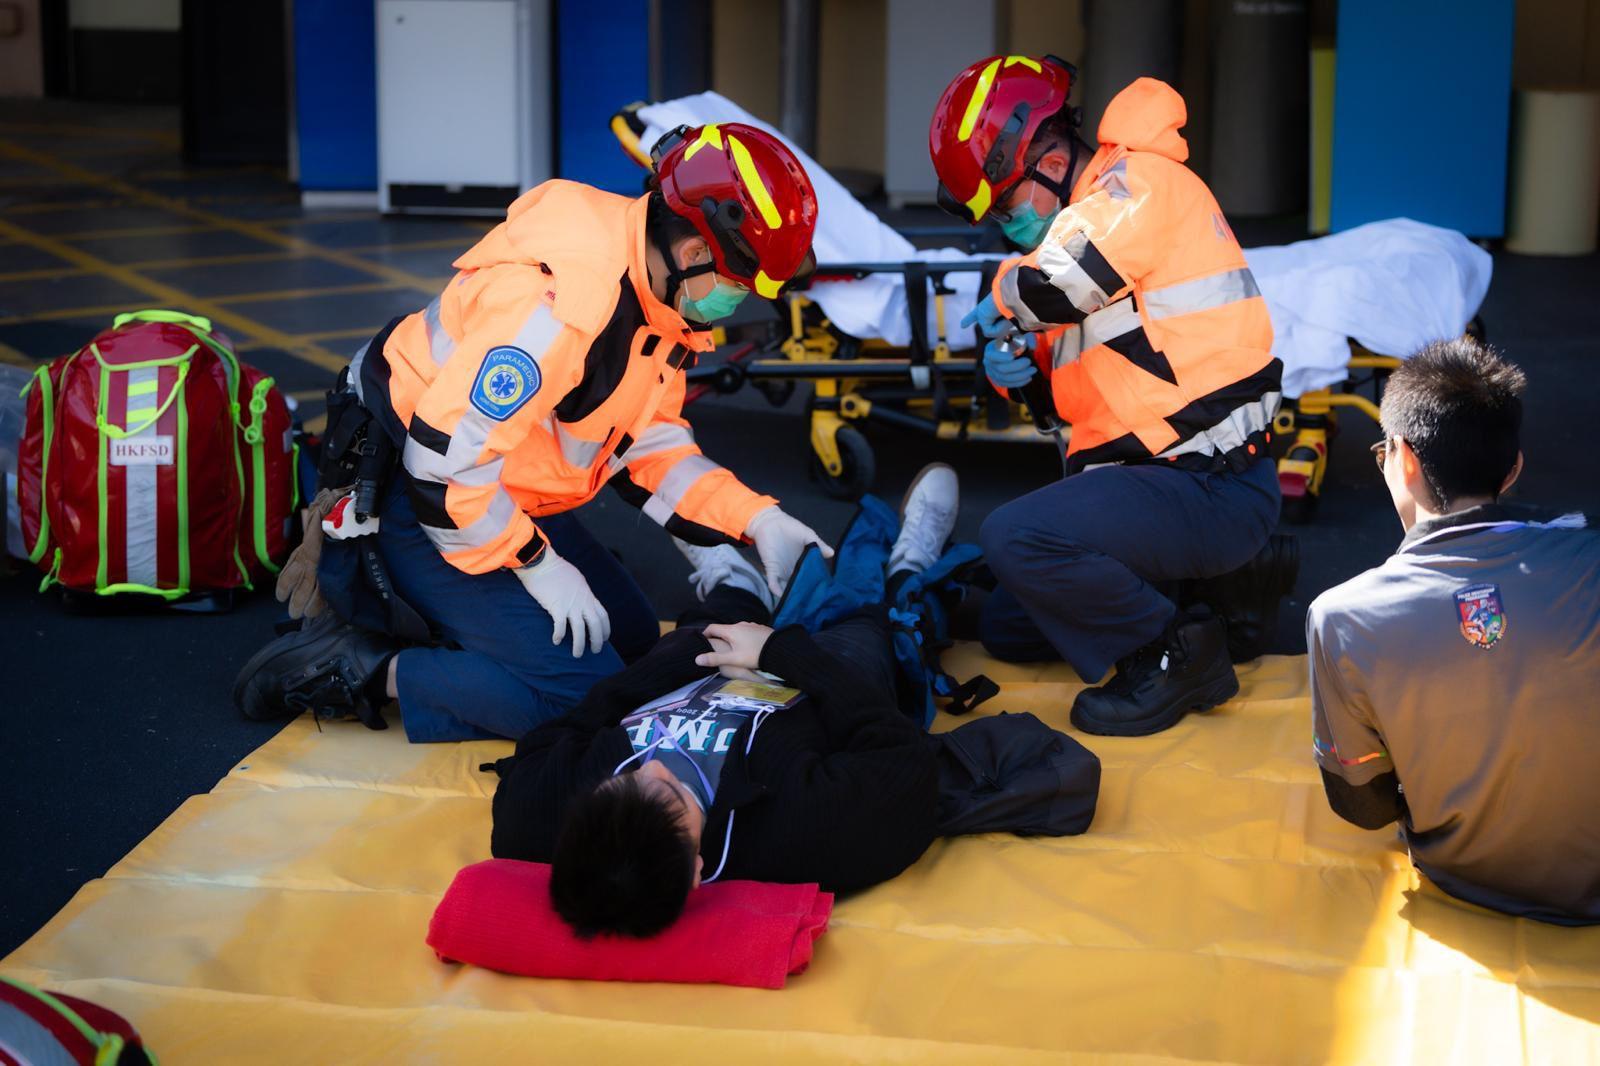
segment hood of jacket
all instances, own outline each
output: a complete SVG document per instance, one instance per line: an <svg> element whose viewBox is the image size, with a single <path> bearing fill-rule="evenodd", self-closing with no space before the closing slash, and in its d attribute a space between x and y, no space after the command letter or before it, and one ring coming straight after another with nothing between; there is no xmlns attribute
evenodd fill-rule
<svg viewBox="0 0 1600 1066"><path fill-rule="evenodd" d="M1133 151L1157 153L1178 162L1185 162L1189 153L1187 142L1177 131L1187 122L1186 106L1181 95L1165 82L1149 77L1140 77L1117 94L1108 105L1098 128L1098 139L1102 147L1117 146Z"/></svg>

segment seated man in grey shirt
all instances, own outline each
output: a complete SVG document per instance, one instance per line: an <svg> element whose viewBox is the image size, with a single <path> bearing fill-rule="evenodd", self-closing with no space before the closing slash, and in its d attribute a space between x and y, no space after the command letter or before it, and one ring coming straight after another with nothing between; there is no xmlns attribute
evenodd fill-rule
<svg viewBox="0 0 1600 1066"><path fill-rule="evenodd" d="M1399 821L1414 864L1447 893L1497 910L1563 924L1600 923L1600 535L1579 514L1557 515L1497 502L1519 475L1522 371L1472 339L1431 344L1392 373L1381 404L1383 440L1374 450L1406 533L1397 552L1381 565L1319 596L1309 608L1308 637L1316 754L1330 804L1338 815L1366 829Z"/></svg>

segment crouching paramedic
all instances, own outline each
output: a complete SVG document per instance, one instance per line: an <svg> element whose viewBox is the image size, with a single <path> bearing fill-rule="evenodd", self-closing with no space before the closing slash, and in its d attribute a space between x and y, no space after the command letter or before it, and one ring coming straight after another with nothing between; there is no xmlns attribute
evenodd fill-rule
<svg viewBox="0 0 1600 1066"><path fill-rule="evenodd" d="M368 626L317 624L277 641L248 664L235 693L245 713L261 718L312 709L332 717L350 711L380 727L374 707L395 697L412 741L519 735L572 706L596 682L646 650L659 634L657 617L634 582L571 514L607 484L678 538L705 544L752 542L774 586L817 535L702 454L682 413L685 367L712 345L706 324L730 314L751 290L769 300L810 265L817 200L800 163L780 141L752 127L729 124L674 130L657 145L648 193L634 200L567 181L548 181L512 203L505 221L454 263L459 273L426 309L390 324L353 360L348 380L399 458L375 521L357 522L350 506L337 506L325 526L335 536L369 532L391 592L421 616L432 642L403 650ZM324 552L319 574L330 601L348 624L361 610L339 602L371 569L347 567L347 580L330 579L332 549Z"/></svg>
<svg viewBox="0 0 1600 1066"><path fill-rule="evenodd" d="M986 557L1001 586L985 607L982 636L990 652L1005 659L1065 658L1089 682L1117 667L1109 683L1080 693L1071 720L1089 733L1136 735L1168 728L1190 710L1213 707L1237 693L1223 622L1201 606L1181 610L1160 586L1224 575L1250 562L1267 543L1280 509L1276 475L1265 449L1280 397L1281 363L1272 357L1269 315L1233 233L1205 184L1185 166L1184 100L1161 81L1142 77L1112 99L1098 128L1100 147L1094 151L1077 135L1078 111L1067 103L1075 72L1055 57L999 56L973 63L950 84L937 106L929 136L942 205L974 224L997 217L1013 241L1033 251L1003 264L991 291L965 321L992 337L1060 331L1035 357L992 342L985 353L985 368L996 386L1020 388L1045 372L1058 414L1073 425L1065 478L994 510L981 531Z"/></svg>

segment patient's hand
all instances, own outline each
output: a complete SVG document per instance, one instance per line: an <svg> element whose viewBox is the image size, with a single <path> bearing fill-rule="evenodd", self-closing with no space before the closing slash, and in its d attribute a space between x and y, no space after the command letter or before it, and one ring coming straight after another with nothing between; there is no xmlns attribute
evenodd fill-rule
<svg viewBox="0 0 1600 1066"><path fill-rule="evenodd" d="M774 631L769 627L749 621L730 625L718 624L706 627L703 634L712 645L712 651L696 656L697 665L716 668L725 676L741 680L764 681L756 672L764 645Z"/></svg>

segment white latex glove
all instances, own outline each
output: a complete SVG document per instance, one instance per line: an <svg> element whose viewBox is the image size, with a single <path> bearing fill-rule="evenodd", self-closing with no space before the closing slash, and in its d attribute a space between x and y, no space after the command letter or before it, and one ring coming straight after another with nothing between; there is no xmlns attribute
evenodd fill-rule
<svg viewBox="0 0 1600 1066"><path fill-rule="evenodd" d="M775 505L759 512L752 518L744 533L755 544L765 572L769 588L775 596L780 596L807 544L817 544L825 559L832 559L834 551L816 532Z"/></svg>
<svg viewBox="0 0 1600 1066"><path fill-rule="evenodd" d="M355 499L355 491L350 491L337 501L322 520L321 525L324 535L335 540L343 540L376 533L380 525L380 519L375 515L368 516L364 521L357 521L352 507Z"/></svg>
<svg viewBox="0 0 1600 1066"><path fill-rule="evenodd" d="M610 623L607 611L594 595L581 572L547 545L537 563L513 571L531 596L550 614L554 622L552 644L561 644L570 626L572 633L572 652L575 659L583 655L586 640L589 652L598 653L610 636Z"/></svg>

